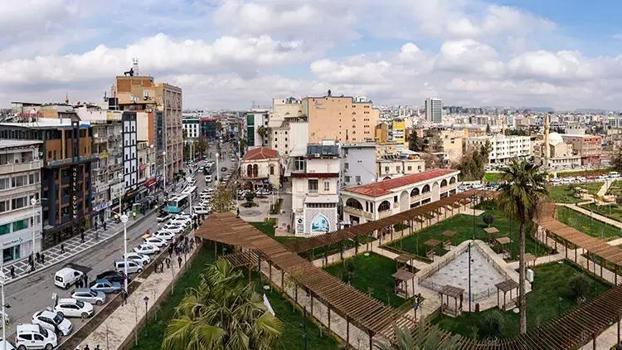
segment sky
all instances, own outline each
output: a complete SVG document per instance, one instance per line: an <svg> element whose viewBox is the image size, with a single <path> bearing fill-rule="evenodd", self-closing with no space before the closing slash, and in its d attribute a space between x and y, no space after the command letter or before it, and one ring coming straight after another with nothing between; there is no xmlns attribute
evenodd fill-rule
<svg viewBox="0 0 622 350"><path fill-rule="evenodd" d="M551 107L561 110L584 108L622 110L622 27L618 20L622 15L622 2L602 0L595 2L572 0L470 0L312 0L272 0L266 1L220 0L24 0L16 1L0 0L0 39L0 106L9 106L11 101L52 102L64 101L66 94L71 101L99 102L114 82L114 76L130 69L133 57L139 60L140 72L182 88L184 108L227 109L246 109L254 105L268 106L273 97L298 97L324 95L329 88L336 95L368 96L377 104L422 106L425 97L440 97L446 105L480 106Z"/></svg>

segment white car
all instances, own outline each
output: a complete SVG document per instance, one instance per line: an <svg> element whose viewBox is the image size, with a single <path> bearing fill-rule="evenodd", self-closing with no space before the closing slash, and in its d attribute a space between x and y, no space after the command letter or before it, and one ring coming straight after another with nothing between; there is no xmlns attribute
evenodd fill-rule
<svg viewBox="0 0 622 350"><path fill-rule="evenodd" d="M137 253L129 252L125 257L126 259L138 262L142 264L143 266L148 264L152 261L150 257L146 255L142 255Z"/></svg>
<svg viewBox="0 0 622 350"><path fill-rule="evenodd" d="M209 209L205 206L197 206L193 207L193 212L200 215L207 214L209 214Z"/></svg>
<svg viewBox="0 0 622 350"><path fill-rule="evenodd" d="M71 322L63 317L64 316L54 311L43 310L34 314L32 318L32 323L37 324L46 329L55 333L59 332L63 335L66 336L70 334L73 328Z"/></svg>
<svg viewBox="0 0 622 350"><path fill-rule="evenodd" d="M80 317L84 319L91 317L94 313L94 308L92 304L87 302L82 301L71 298L60 298L58 302L54 309L57 313L65 317Z"/></svg>
<svg viewBox="0 0 622 350"><path fill-rule="evenodd" d="M154 254L160 251L160 249L156 246L148 244L141 244L133 249L136 253L140 254L149 255Z"/></svg>
<svg viewBox="0 0 622 350"><path fill-rule="evenodd" d="M167 242L164 240L160 238L152 236L144 239L144 243L153 245L159 248L161 248L167 245Z"/></svg>
<svg viewBox="0 0 622 350"><path fill-rule="evenodd" d="M185 229L183 225L171 223L161 228L160 231L165 232L169 232L174 234L178 234L182 232Z"/></svg>
<svg viewBox="0 0 622 350"><path fill-rule="evenodd" d="M58 340L55 333L35 324L19 324L16 329L16 346L20 349L41 349L50 350L54 348L58 345Z"/></svg>
<svg viewBox="0 0 622 350"><path fill-rule="evenodd" d="M102 305L106 300L106 294L100 291L94 291L88 288L80 288L75 290L71 297L74 299L90 303L91 304Z"/></svg>
<svg viewBox="0 0 622 350"><path fill-rule="evenodd" d="M161 239L167 241L169 241L175 238L175 234L171 232L168 232L158 231L154 233L153 236Z"/></svg>

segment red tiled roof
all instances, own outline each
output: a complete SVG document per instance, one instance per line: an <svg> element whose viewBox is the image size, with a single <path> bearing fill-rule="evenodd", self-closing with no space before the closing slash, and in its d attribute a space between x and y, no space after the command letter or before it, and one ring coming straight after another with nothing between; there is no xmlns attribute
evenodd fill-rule
<svg viewBox="0 0 622 350"><path fill-rule="evenodd" d="M459 171L454 169L433 169L425 172L414 174L372 183L364 185L345 188L344 191L355 193L371 197L376 197L388 194L393 189L405 186L415 183L430 180L438 177L447 175Z"/></svg>
<svg viewBox="0 0 622 350"><path fill-rule="evenodd" d="M264 159L277 158L279 153L275 150L267 147L259 147L250 150L244 155L243 159L244 161L255 160L260 160Z"/></svg>

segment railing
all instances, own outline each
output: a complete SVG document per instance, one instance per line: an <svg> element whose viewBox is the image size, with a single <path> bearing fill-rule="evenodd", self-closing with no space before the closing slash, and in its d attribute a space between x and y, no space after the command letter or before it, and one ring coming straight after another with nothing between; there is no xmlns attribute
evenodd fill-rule
<svg viewBox="0 0 622 350"><path fill-rule="evenodd" d="M411 204L417 202L430 198L431 198L431 192L425 192L427 193L420 194L416 196L411 196L410 198L410 202Z"/></svg>
<svg viewBox="0 0 622 350"><path fill-rule="evenodd" d="M348 206L344 206L344 212L369 219L373 219L373 214L368 212L363 211L363 210Z"/></svg>
<svg viewBox="0 0 622 350"><path fill-rule="evenodd" d="M13 163L2 165L0 165L0 173L11 173L22 172L32 170L38 170L42 167L43 163L41 160L36 160L25 163Z"/></svg>

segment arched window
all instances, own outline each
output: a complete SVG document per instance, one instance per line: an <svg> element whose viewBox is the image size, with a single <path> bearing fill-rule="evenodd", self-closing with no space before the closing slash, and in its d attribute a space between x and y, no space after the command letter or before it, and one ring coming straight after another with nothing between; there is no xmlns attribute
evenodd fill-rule
<svg viewBox="0 0 622 350"><path fill-rule="evenodd" d="M454 184L456 181L456 177L454 176L453 178L452 176L449 182L450 184Z"/></svg>
<svg viewBox="0 0 622 350"><path fill-rule="evenodd" d="M384 211L390 210L390 205L389 201L384 200L379 206L378 209L379 212Z"/></svg>
<svg viewBox="0 0 622 350"><path fill-rule="evenodd" d="M410 196L413 197L417 196L421 193L420 192L418 188L415 188L411 191Z"/></svg>
<svg viewBox="0 0 622 350"><path fill-rule="evenodd" d="M444 179L441 181L441 185L439 186L443 187L447 186L447 181L448 180Z"/></svg>
<svg viewBox="0 0 622 350"><path fill-rule="evenodd" d="M422 193L426 193L430 191L430 186L426 184L422 189Z"/></svg>
<svg viewBox="0 0 622 350"><path fill-rule="evenodd" d="M252 165L248 164L250 165L247 165L247 177L253 177L253 172Z"/></svg>
<svg viewBox="0 0 622 350"><path fill-rule="evenodd" d="M253 177L258 177L258 166L259 165L255 164L253 166Z"/></svg>
<svg viewBox="0 0 622 350"><path fill-rule="evenodd" d="M274 175L275 173L275 166L272 164L270 164L270 168L269 169L270 175Z"/></svg>
<svg viewBox="0 0 622 350"><path fill-rule="evenodd" d="M359 201L353 198L349 198L346 202L346 206L361 210L363 210L362 205Z"/></svg>

